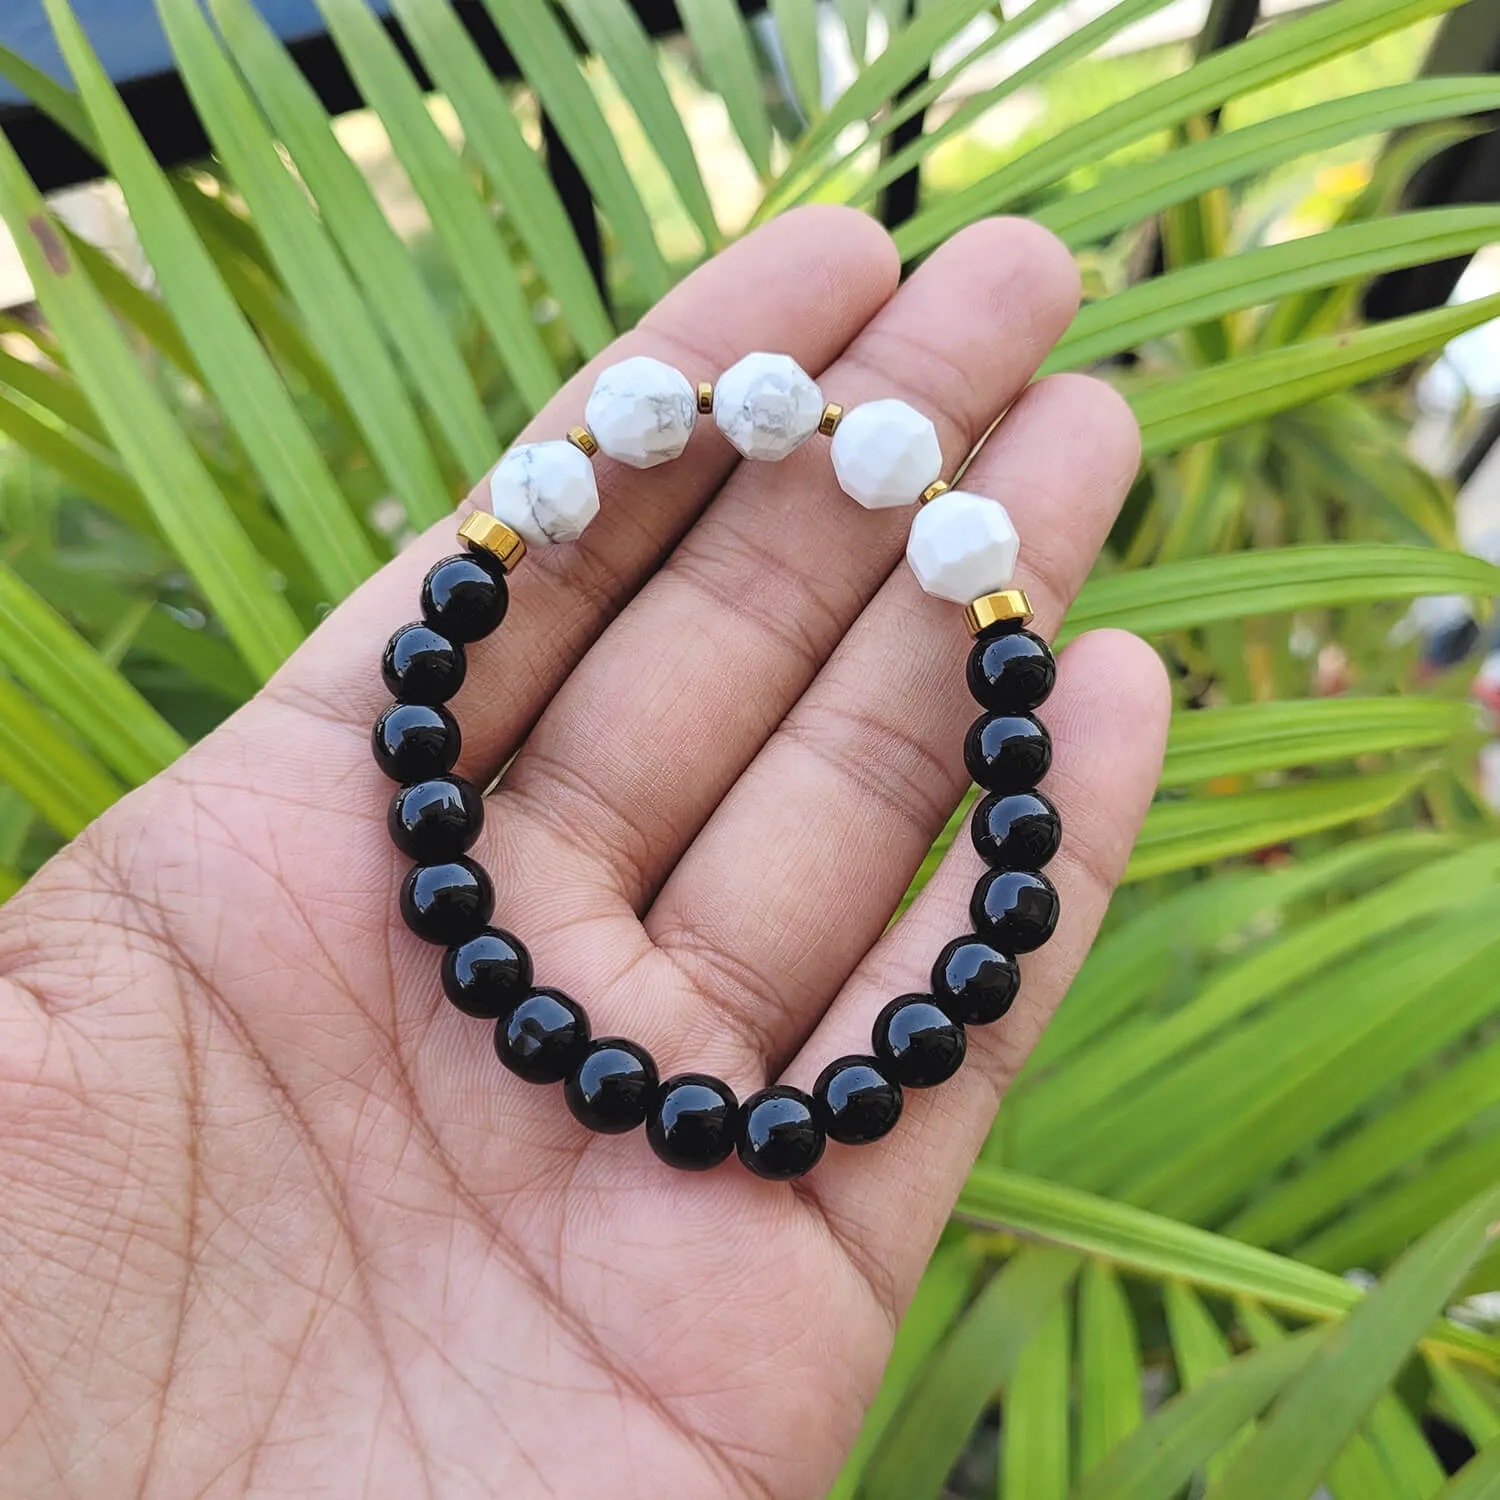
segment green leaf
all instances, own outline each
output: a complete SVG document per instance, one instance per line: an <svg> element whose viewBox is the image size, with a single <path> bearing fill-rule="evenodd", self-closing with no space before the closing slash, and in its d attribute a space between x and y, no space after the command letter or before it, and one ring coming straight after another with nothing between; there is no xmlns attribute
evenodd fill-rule
<svg viewBox="0 0 1500 1500"><path fill-rule="evenodd" d="M0 347L0 384L19 393L54 416L62 426L74 428L95 442L106 443L107 438L87 400L69 374L18 357Z"/></svg>
<svg viewBox="0 0 1500 1500"><path fill-rule="evenodd" d="M1450 1295L1496 1233L1500 1204L1500 1188L1493 1187L1424 1237L1360 1306L1354 1308L1338 1331L1291 1381L1275 1408L1221 1482L1210 1491L1212 1500L1263 1500L1269 1495L1310 1493L1326 1466L1409 1357L1411 1346L1440 1313Z"/></svg>
<svg viewBox="0 0 1500 1500"><path fill-rule="evenodd" d="M65 130L80 144L97 157L101 155L92 124L76 96L48 75L8 48L0 47L0 74L13 84L20 93Z"/></svg>
<svg viewBox="0 0 1500 1500"><path fill-rule="evenodd" d="M677 10L710 88L722 98L730 122L757 173L764 177L770 174L772 129L755 62L755 43L736 0L679 0Z"/></svg>
<svg viewBox="0 0 1500 1500"><path fill-rule="evenodd" d="M815 0L770 0L770 9L793 92L805 118L814 120L821 112L822 86Z"/></svg>
<svg viewBox="0 0 1500 1500"><path fill-rule="evenodd" d="M1114 1269L1103 1261L1091 1258L1084 1265L1079 1290L1079 1402L1077 1471L1081 1477L1096 1474L1106 1458L1140 1428L1142 1420L1141 1357L1134 1317ZM1013 1175L1006 1184L1015 1185Z"/></svg>
<svg viewBox="0 0 1500 1500"><path fill-rule="evenodd" d="M1466 1434L1477 1448L1500 1452L1500 1410L1477 1386L1471 1378L1469 1371L1454 1364L1447 1358L1433 1351L1427 1351L1426 1364L1437 1390Z"/></svg>
<svg viewBox="0 0 1500 1500"><path fill-rule="evenodd" d="M61 837L72 838L123 794L123 788L97 758L77 747L35 703L0 673L0 782L14 789Z"/></svg>
<svg viewBox="0 0 1500 1500"><path fill-rule="evenodd" d="M1371 1412L1366 1428L1367 1436L1381 1457L1393 1480L1393 1491L1404 1500L1428 1500L1442 1489L1446 1477L1420 1427L1400 1397L1389 1391L1378 1398Z"/></svg>
<svg viewBox="0 0 1500 1500"><path fill-rule="evenodd" d="M1170 1280L1164 1288L1164 1304L1175 1362L1182 1387L1189 1390L1198 1388L1217 1371L1230 1362L1232 1353L1229 1343L1194 1289L1183 1281ZM1205 1467L1210 1481L1224 1473L1235 1454L1253 1433L1253 1427L1245 1427L1209 1456Z"/></svg>
<svg viewBox="0 0 1500 1500"><path fill-rule="evenodd" d="M1049 1316L1022 1350L1005 1393L1002 1412L1001 1451L1001 1495L1032 1500L1066 1500L1070 1490L1071 1320L1069 1301L1062 1296L1052 1303Z"/></svg>
<svg viewBox="0 0 1500 1500"><path fill-rule="evenodd" d="M1457 1474L1453 1476L1439 1493L1441 1500L1494 1500L1494 1496L1500 1492L1500 1443L1494 1443L1469 1461Z"/></svg>

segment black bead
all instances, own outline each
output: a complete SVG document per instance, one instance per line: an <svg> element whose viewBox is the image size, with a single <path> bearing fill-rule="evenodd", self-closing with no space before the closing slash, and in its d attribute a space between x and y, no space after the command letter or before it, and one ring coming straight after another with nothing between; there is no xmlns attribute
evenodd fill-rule
<svg viewBox="0 0 1500 1500"><path fill-rule="evenodd" d="M975 849L991 867L1036 870L1047 864L1059 849L1062 834L1061 821L1055 805L1038 791L1024 791L1005 795L989 794L975 808L971 822L971 835Z"/></svg>
<svg viewBox="0 0 1500 1500"><path fill-rule="evenodd" d="M847 1056L838 1059L824 1069L814 1086L813 1095L819 1120L829 1138L844 1144L862 1144L880 1139L896 1125L902 1112L903 1097L900 1085L887 1076L876 1058L862 1056Z"/></svg>
<svg viewBox="0 0 1500 1500"><path fill-rule="evenodd" d="M766 1088L749 1097L741 1108L737 1145L739 1159L752 1173L770 1180L785 1180L805 1174L817 1163L825 1150L826 1136L815 1115L813 1099L795 1088L779 1085Z"/></svg>
<svg viewBox="0 0 1500 1500"><path fill-rule="evenodd" d="M904 1087L930 1087L942 1083L956 1073L966 1054L966 1038L963 1025L946 1014L930 996L906 995L889 1002L877 1018L872 1031L874 1050L891 1076Z"/></svg>
<svg viewBox="0 0 1500 1500"><path fill-rule="evenodd" d="M660 1085L647 1121L647 1140L658 1157L673 1168L696 1171L709 1170L724 1161L734 1149L739 1112L737 1100L728 1085L710 1075L689 1073L674 1076Z"/></svg>
<svg viewBox="0 0 1500 1500"><path fill-rule="evenodd" d="M445 946L460 943L475 935L489 921L494 905L494 892L488 874L467 857L435 864L418 864L407 874L400 891L401 916L414 934L428 942Z"/></svg>
<svg viewBox="0 0 1500 1500"><path fill-rule="evenodd" d="M1030 952L1044 944L1053 934L1059 915L1059 902L1056 890L1042 874L1025 871L989 871L977 884L971 901L970 914L975 927L998 948L1010 954Z"/></svg>
<svg viewBox="0 0 1500 1500"><path fill-rule="evenodd" d="M970 935L953 940L943 949L932 970L932 983L935 1001L951 1018L967 1025L992 1023L1005 1015L1014 1001L1020 982L1019 968L1013 956L1000 950L980 936Z"/></svg>
<svg viewBox="0 0 1500 1500"><path fill-rule="evenodd" d="M645 1122L658 1085L657 1069L649 1054L635 1043L622 1039L594 1040L564 1084L564 1098L575 1119L589 1129L606 1135L631 1131Z"/></svg>
<svg viewBox="0 0 1500 1500"><path fill-rule="evenodd" d="M388 829L393 842L405 854L421 863L437 863L455 859L472 847L483 825L483 801L471 783L455 777L442 777L415 783L399 790L392 799L388 814Z"/></svg>
<svg viewBox="0 0 1500 1500"><path fill-rule="evenodd" d="M591 1036L588 1018L582 1007L568 996L554 989L535 989L496 1024L495 1049L503 1065L529 1083L555 1083L567 1078L582 1058Z"/></svg>
<svg viewBox="0 0 1500 1500"><path fill-rule="evenodd" d="M375 723L372 733L372 749L379 769L392 780L408 783L446 774L456 764L461 748L461 734L458 724L447 710L439 706L397 703L385 710Z"/></svg>
<svg viewBox="0 0 1500 1500"><path fill-rule="evenodd" d="M476 641L491 633L502 621L508 608L508 588L503 573L493 572L470 554L457 554L440 561L427 574L422 587L421 606L425 622L453 642L466 643Z"/></svg>
<svg viewBox="0 0 1500 1500"><path fill-rule="evenodd" d="M1051 764L1052 751L1050 737L1044 726L1031 715L985 714L971 725L964 742L964 760L971 778L988 792L1009 793L1033 788L1046 774Z"/></svg>
<svg viewBox="0 0 1500 1500"><path fill-rule="evenodd" d="M998 633L987 632L976 641L968 657L967 678L971 693L982 706L994 712L1007 713L1029 712L1045 701L1055 685L1056 665L1051 650L1041 638L1024 629Z"/></svg>
<svg viewBox="0 0 1500 1500"><path fill-rule="evenodd" d="M466 662L464 647L421 622L404 625L388 640L382 660L382 676L392 695L402 702L435 705L445 702L457 693L465 678Z"/></svg>
<svg viewBox="0 0 1500 1500"><path fill-rule="evenodd" d="M444 991L451 1003L464 1014L483 1019L495 1019L501 1016L529 990L532 982L532 965L529 953L517 938L502 930L491 927L446 951L442 960L441 979Z"/></svg>

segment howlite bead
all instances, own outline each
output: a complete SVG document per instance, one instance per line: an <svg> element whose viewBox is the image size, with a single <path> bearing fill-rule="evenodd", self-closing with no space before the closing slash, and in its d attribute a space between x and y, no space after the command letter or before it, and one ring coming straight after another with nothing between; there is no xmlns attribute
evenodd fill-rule
<svg viewBox="0 0 1500 1500"><path fill-rule="evenodd" d="M1032 716L986 714L972 724L964 741L964 761L970 776L979 785L989 791L1004 794L1032 788L1044 777L1050 767L1052 754L1050 737L1044 726Z"/></svg>
<svg viewBox="0 0 1500 1500"><path fill-rule="evenodd" d="M967 680L972 695L983 707L998 713L1024 713L1033 710L1047 698L1055 685L1056 666L1052 651L1042 639L1027 629L1006 631L988 631L977 640L971 650L967 665Z"/></svg>
<svg viewBox="0 0 1500 1500"><path fill-rule="evenodd" d="M469 643L485 637L501 624L508 608L508 587L501 569L490 570L473 554L456 554L440 561L426 574L421 593L421 606L424 619L432 628L454 642Z"/></svg>
<svg viewBox="0 0 1500 1500"><path fill-rule="evenodd" d="M459 778L449 776L417 782L395 793L388 812L388 829L393 842L405 854L421 863L438 863L455 859L472 847L481 830L483 819L482 800L473 785Z"/></svg>
<svg viewBox="0 0 1500 1500"><path fill-rule="evenodd" d="M1036 872L995 870L983 876L976 886L969 911L974 926L999 949L1010 954L1026 953L1037 949L1053 935L1059 915L1059 902L1056 890L1044 876Z"/></svg>
<svg viewBox="0 0 1500 1500"><path fill-rule="evenodd" d="M990 867L1037 870L1046 865L1058 851L1062 835L1061 821L1055 805L1038 791L1024 791L1005 795L991 794L983 798L975 808L971 821L971 835L975 849Z"/></svg>
<svg viewBox="0 0 1500 1500"><path fill-rule="evenodd" d="M396 781L408 783L446 774L457 761L461 747L461 734L458 724L447 710L439 706L397 703L387 708L376 721L372 733L372 748L377 765L386 776Z"/></svg>
<svg viewBox="0 0 1500 1500"><path fill-rule="evenodd" d="M504 930L490 927L464 942L449 948L444 955L441 967L441 980L446 996L455 1007L467 1015L483 1019L497 1019L529 991L532 981L532 965L529 953L519 940Z"/></svg>
<svg viewBox="0 0 1500 1500"><path fill-rule="evenodd" d="M449 639L426 623L407 624L393 634L386 646L382 662L382 676L392 695L402 702L435 705L445 702L457 693L466 676L466 659L463 646Z"/></svg>
<svg viewBox="0 0 1500 1500"><path fill-rule="evenodd" d="M968 1025L992 1023L1005 1015L1014 1001L1020 982L1019 968L1014 958L979 936L969 935L954 940L943 949L932 969L932 983L935 1002L953 1019Z"/></svg>
<svg viewBox="0 0 1500 1500"><path fill-rule="evenodd" d="M575 1118L588 1129L604 1134L617 1134L632 1130L644 1123L658 1086L657 1070L651 1056L639 1045L623 1039L593 1040L564 1085L564 1099Z"/></svg>
<svg viewBox="0 0 1500 1500"><path fill-rule="evenodd" d="M734 1149L740 1108L730 1086L709 1075L688 1073L674 1076L660 1085L647 1120L647 1139L654 1152L665 1163L680 1170L707 1171L723 1162Z"/></svg>
<svg viewBox="0 0 1500 1500"><path fill-rule="evenodd" d="M741 1162L756 1175L771 1180L787 1180L807 1173L820 1159L826 1146L825 1134L815 1115L813 1100L798 1089L780 1085L766 1088L749 1097L742 1106L736 1146Z"/></svg>
<svg viewBox="0 0 1500 1500"><path fill-rule="evenodd" d="M904 1087L930 1087L942 1083L959 1070L966 1052L966 1037L962 1024L946 1014L930 996L906 995L891 1001L877 1017L872 1033L874 1051L890 1075Z"/></svg>
<svg viewBox="0 0 1500 1500"><path fill-rule="evenodd" d="M476 934L488 922L494 907L494 892L488 873L466 857L440 863L415 865L403 882L400 895L401 916L413 933L431 944L448 945L460 943Z"/></svg>
<svg viewBox="0 0 1500 1500"><path fill-rule="evenodd" d="M876 1057L845 1056L829 1064L819 1076L812 1092L819 1120L829 1138L844 1144L862 1144L880 1139L896 1125L902 1112L903 1096L899 1084L887 1077Z"/></svg>
<svg viewBox="0 0 1500 1500"><path fill-rule="evenodd" d="M553 989L535 989L496 1023L495 1048L500 1061L511 1071L530 1083L551 1083L563 1081L581 1061L590 1040L590 1023L582 1007L569 996Z"/></svg>

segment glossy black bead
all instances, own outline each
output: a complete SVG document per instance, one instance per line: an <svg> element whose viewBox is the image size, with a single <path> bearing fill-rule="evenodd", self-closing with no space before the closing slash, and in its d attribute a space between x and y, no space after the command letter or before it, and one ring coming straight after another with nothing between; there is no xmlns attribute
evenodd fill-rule
<svg viewBox="0 0 1500 1500"><path fill-rule="evenodd" d="M494 891L487 872L466 857L440 863L416 865L406 876L400 891L400 913L411 931L427 942L446 946L464 942L484 928L493 913Z"/></svg>
<svg viewBox="0 0 1500 1500"><path fill-rule="evenodd" d="M1046 774L1051 765L1052 751L1050 737L1044 726L1031 715L985 714L971 725L964 742L964 761L970 776L979 785L989 791L1004 794L1033 788Z"/></svg>
<svg viewBox="0 0 1500 1500"><path fill-rule="evenodd" d="M844 1144L862 1144L880 1139L896 1125L902 1112L903 1096L899 1084L887 1076L876 1057L846 1056L836 1060L823 1070L814 1086L813 1095L819 1121L829 1138Z"/></svg>
<svg viewBox="0 0 1500 1500"><path fill-rule="evenodd" d="M447 774L457 762L461 747L461 732L450 712L440 706L397 703L387 708L376 721L372 733L372 748L377 765L386 776L398 782L409 783Z"/></svg>
<svg viewBox="0 0 1500 1500"><path fill-rule="evenodd" d="M971 902L970 913L974 926L999 949L1010 954L1029 953L1044 944L1053 934L1059 915L1059 902L1056 890L1044 876L1034 871L989 871L977 884Z"/></svg>
<svg viewBox="0 0 1500 1500"><path fill-rule="evenodd" d="M455 1007L466 1014L480 1019L497 1019L526 994L532 984L532 965L529 953L517 938L502 930L490 927L464 942L449 948L444 955L441 967L441 980L445 994Z"/></svg>
<svg viewBox="0 0 1500 1500"><path fill-rule="evenodd" d="M823 1155L827 1139L815 1113L814 1101L798 1089L780 1085L766 1088L749 1097L742 1106L736 1145L740 1161L756 1175L771 1180L787 1180L807 1173Z"/></svg>
<svg viewBox="0 0 1500 1500"><path fill-rule="evenodd" d="M1056 665L1052 652L1045 642L1030 631L1022 629L1003 632L987 632L977 640L971 650L967 665L967 680L972 695L985 708L998 713L1024 713L1033 710L1047 698L1055 685Z"/></svg>
<svg viewBox="0 0 1500 1500"><path fill-rule="evenodd" d="M1000 795L992 793L984 797L975 808L971 822L971 835L975 849L991 867L1036 870L1046 865L1057 852L1062 838L1061 820L1055 806L1042 794L1033 790Z"/></svg>
<svg viewBox="0 0 1500 1500"><path fill-rule="evenodd" d="M708 1170L722 1163L734 1151L740 1107L730 1086L709 1075L689 1073L673 1076L660 1085L647 1119L647 1140L658 1157L673 1168L696 1171Z"/></svg>
<svg viewBox="0 0 1500 1500"><path fill-rule="evenodd" d="M889 1074L904 1087L930 1087L942 1083L956 1073L966 1054L966 1038L963 1025L946 1014L929 995L905 995L890 1002L879 1014L872 1030L873 1049Z"/></svg>
<svg viewBox="0 0 1500 1500"><path fill-rule="evenodd" d="M401 702L434 705L445 702L457 693L466 676L466 659L464 648L423 622L404 625L388 640L382 660L382 676L389 691Z"/></svg>
<svg viewBox="0 0 1500 1500"><path fill-rule="evenodd" d="M571 1114L587 1128L598 1133L615 1134L631 1131L645 1122L658 1086L657 1070L651 1056L637 1044L623 1039L600 1039L592 1042L564 1084L564 1097Z"/></svg>
<svg viewBox="0 0 1500 1500"><path fill-rule="evenodd" d="M458 554L440 561L426 574L421 593L421 606L424 619L434 629L454 642L467 643L481 639L500 625L508 608L508 589L503 572L490 570L471 554Z"/></svg>
<svg viewBox="0 0 1500 1500"><path fill-rule="evenodd" d="M423 863L438 863L455 859L472 847L483 825L483 803L477 791L469 782L450 776L421 781L400 789L393 797L388 814L388 831L397 848L413 859Z"/></svg>
<svg viewBox="0 0 1500 1500"><path fill-rule="evenodd" d="M591 1036L588 1018L582 1007L570 997L554 989L533 990L496 1023L495 1049L502 1063L521 1078L532 1083L557 1083L568 1077L584 1056Z"/></svg>
<svg viewBox="0 0 1500 1500"><path fill-rule="evenodd" d="M1000 950L987 940L975 934L954 939L942 950L932 970L933 998L946 1014L965 1025L988 1024L1004 1016L1014 1001L1020 982L1019 966L1013 956Z"/></svg>

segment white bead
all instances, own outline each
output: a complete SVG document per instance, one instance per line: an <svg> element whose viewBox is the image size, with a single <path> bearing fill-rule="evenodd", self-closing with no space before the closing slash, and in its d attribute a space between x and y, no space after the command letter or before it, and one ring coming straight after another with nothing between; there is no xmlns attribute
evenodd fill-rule
<svg viewBox="0 0 1500 1500"><path fill-rule="evenodd" d="M999 502L960 489L942 492L918 512L912 523L906 557L923 590L961 605L1009 586L1013 580L1019 551L1019 537L1004 507Z"/></svg>
<svg viewBox="0 0 1500 1500"><path fill-rule="evenodd" d="M686 377L673 367L648 356L634 356L605 369L598 377L585 409L585 421L605 455L642 470L679 457L691 436L696 418L696 393Z"/></svg>
<svg viewBox="0 0 1500 1500"><path fill-rule="evenodd" d="M907 403L893 398L859 404L842 417L831 441L831 459L839 485L850 496L866 508L883 508L914 503L920 495L941 474L942 456L935 424Z"/></svg>
<svg viewBox="0 0 1500 1500"><path fill-rule="evenodd" d="M775 461L786 457L811 436L820 423L824 402L818 386L788 355L757 352L743 357L721 376L714 389L714 419L727 440L746 458Z"/></svg>
<svg viewBox="0 0 1500 1500"><path fill-rule="evenodd" d="M552 440L516 446L507 452L493 472L489 483L492 514L519 534L530 547L577 539L600 509L594 471L588 457L567 440Z"/></svg>

